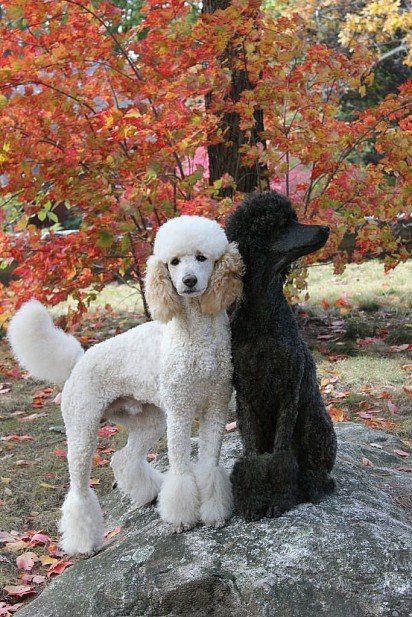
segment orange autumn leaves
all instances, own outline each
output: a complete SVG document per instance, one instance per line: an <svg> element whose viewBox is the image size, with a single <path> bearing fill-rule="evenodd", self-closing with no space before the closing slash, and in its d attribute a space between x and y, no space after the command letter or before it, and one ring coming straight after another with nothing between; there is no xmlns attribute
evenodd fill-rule
<svg viewBox="0 0 412 617"><path fill-rule="evenodd" d="M99 289L114 276L127 274L139 280L158 225L167 217L186 211L222 218L243 197L238 193L219 201L219 187L234 184L226 173L216 186L209 186L207 161L199 162L198 151L226 139L218 123L224 114L235 113L246 138L241 154L244 165L266 167L272 183L291 196L300 215L308 221L330 224L334 232L322 255L334 257L337 267L344 265L336 250L344 233L365 224L365 215L389 222L407 209L411 143L408 119L411 101L411 84L404 84L397 95L391 95L376 106L342 119L340 104L344 92L368 87L371 82L369 55L356 44L350 57L305 41L303 22L297 17L276 19L257 11L256 3L235 2L226 10L194 18L190 5L182 0L164 3L148 0L142 5L142 22L125 32L119 27L123 13L109 2L21 0L6 0L1 4L5 15L0 26L0 175L7 180L0 185L5 204L0 210L0 266L14 266L14 276L8 285L0 285L0 324L6 323L17 303L33 296L53 305L71 295L86 312L91 288ZM389 253L388 268L406 258L405 250L386 228L375 228L371 221L356 241L354 256L359 262L367 254ZM245 90L235 102L229 97L231 73L219 60L229 43L242 51L239 61L254 89ZM56 223L58 207L82 220L78 232L70 234L42 233L31 224L35 213L42 222ZM251 136L256 112L263 113L265 148L254 143ZM361 163L362 156L372 148L379 154L375 162ZM212 99L206 109L205 95Z"/></svg>

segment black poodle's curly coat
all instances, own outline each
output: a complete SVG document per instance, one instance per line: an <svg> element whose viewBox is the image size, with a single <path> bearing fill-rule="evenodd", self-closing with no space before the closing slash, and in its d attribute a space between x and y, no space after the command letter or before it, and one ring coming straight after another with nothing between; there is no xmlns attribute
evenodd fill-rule
<svg viewBox="0 0 412 617"><path fill-rule="evenodd" d="M235 308L231 318L234 383L237 393L237 416L245 453L235 464L232 475L236 509L248 520L256 520L265 516L278 516L302 502L318 502L325 496L333 492L335 484L330 475L336 456L336 439L333 427L322 400L316 378L316 368L312 357L300 334L293 312L283 293L283 285L288 266L297 258L318 249L325 244L330 230L325 227L299 224L295 213L288 199L277 192L250 195L227 220L226 231L229 240L237 242L245 264L244 287L243 298Z"/></svg>

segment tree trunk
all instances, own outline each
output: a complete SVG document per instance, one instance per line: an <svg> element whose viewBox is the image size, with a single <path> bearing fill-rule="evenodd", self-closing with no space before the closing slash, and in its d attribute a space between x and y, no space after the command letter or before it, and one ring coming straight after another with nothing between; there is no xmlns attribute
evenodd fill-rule
<svg viewBox="0 0 412 617"><path fill-rule="evenodd" d="M209 170L209 181L211 185L225 174L229 174L235 181L237 189L242 192L249 193L257 189L262 190L268 188L267 170L264 166L257 164L251 167L242 166L239 149L243 144L253 145L259 142L266 148L265 142L258 135L264 130L263 113L260 109L254 112L255 123L253 128L247 136L240 128L240 119L238 113L234 112L224 114L220 121L220 127L224 136L224 142L208 146ZM231 84L226 100L232 102L238 102L243 90L253 90L254 86L250 81L246 70L239 70L235 65L240 55L244 53L242 48L229 44L220 59L221 65L229 68L231 72ZM231 0L204 0L202 13L212 13L219 9L223 10L229 7ZM206 109L213 108L213 92L209 92L205 99ZM233 188L222 188L221 193L223 197L233 193Z"/></svg>

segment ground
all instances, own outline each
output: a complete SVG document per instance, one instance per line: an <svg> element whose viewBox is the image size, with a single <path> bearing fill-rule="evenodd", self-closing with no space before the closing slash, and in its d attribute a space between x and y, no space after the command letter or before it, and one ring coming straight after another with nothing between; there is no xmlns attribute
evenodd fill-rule
<svg viewBox="0 0 412 617"><path fill-rule="evenodd" d="M295 307L303 333L316 359L320 384L329 412L335 422L350 420L393 431L402 439L403 447L398 450L399 468L408 474L410 469L410 448L412 444L412 416L410 409L412 390L411 325L412 293L412 262L405 263L384 277L382 264L370 262L360 265L350 265L343 276L333 277L331 265L317 265L310 268L309 281L310 299ZM16 602L41 588L46 577L63 570L67 561L54 544L59 509L68 486L68 477L65 458L66 445L63 426L58 404L53 401L59 390L55 387L28 379L13 363L5 338L0 343L0 456L1 466L0 489L0 530L5 549L0 558L0 590L11 585L18 586L16 590L6 588L3 601ZM90 345L140 323L143 319L138 295L130 287L111 285L101 294L92 311L77 333L84 345ZM92 483L100 495L111 490L113 476L108 464L111 452L124 444L126 433L117 427L102 427L92 472ZM164 439L156 449L159 453L165 446ZM64 310L65 306L54 310L55 317ZM25 554L26 558L16 564L16 559ZM2 605L0 599L0 615L4 614Z"/></svg>

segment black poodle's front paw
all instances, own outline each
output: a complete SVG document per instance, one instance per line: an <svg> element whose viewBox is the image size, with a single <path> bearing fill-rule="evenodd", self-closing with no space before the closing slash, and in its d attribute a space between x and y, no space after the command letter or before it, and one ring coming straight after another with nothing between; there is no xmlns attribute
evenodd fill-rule
<svg viewBox="0 0 412 617"><path fill-rule="evenodd" d="M335 491L336 485L335 481L327 472L323 471L304 470L306 471L301 471L299 478L299 482L304 501L310 502L315 504L321 502L325 497L330 495Z"/></svg>
<svg viewBox="0 0 412 617"><path fill-rule="evenodd" d="M252 457L246 457L236 462L231 475L231 480L233 488L235 511L239 514L247 521L256 521L266 516L268 505L268 497L270 492L270 488L266 471L266 462L264 456L256 456Z"/></svg>

